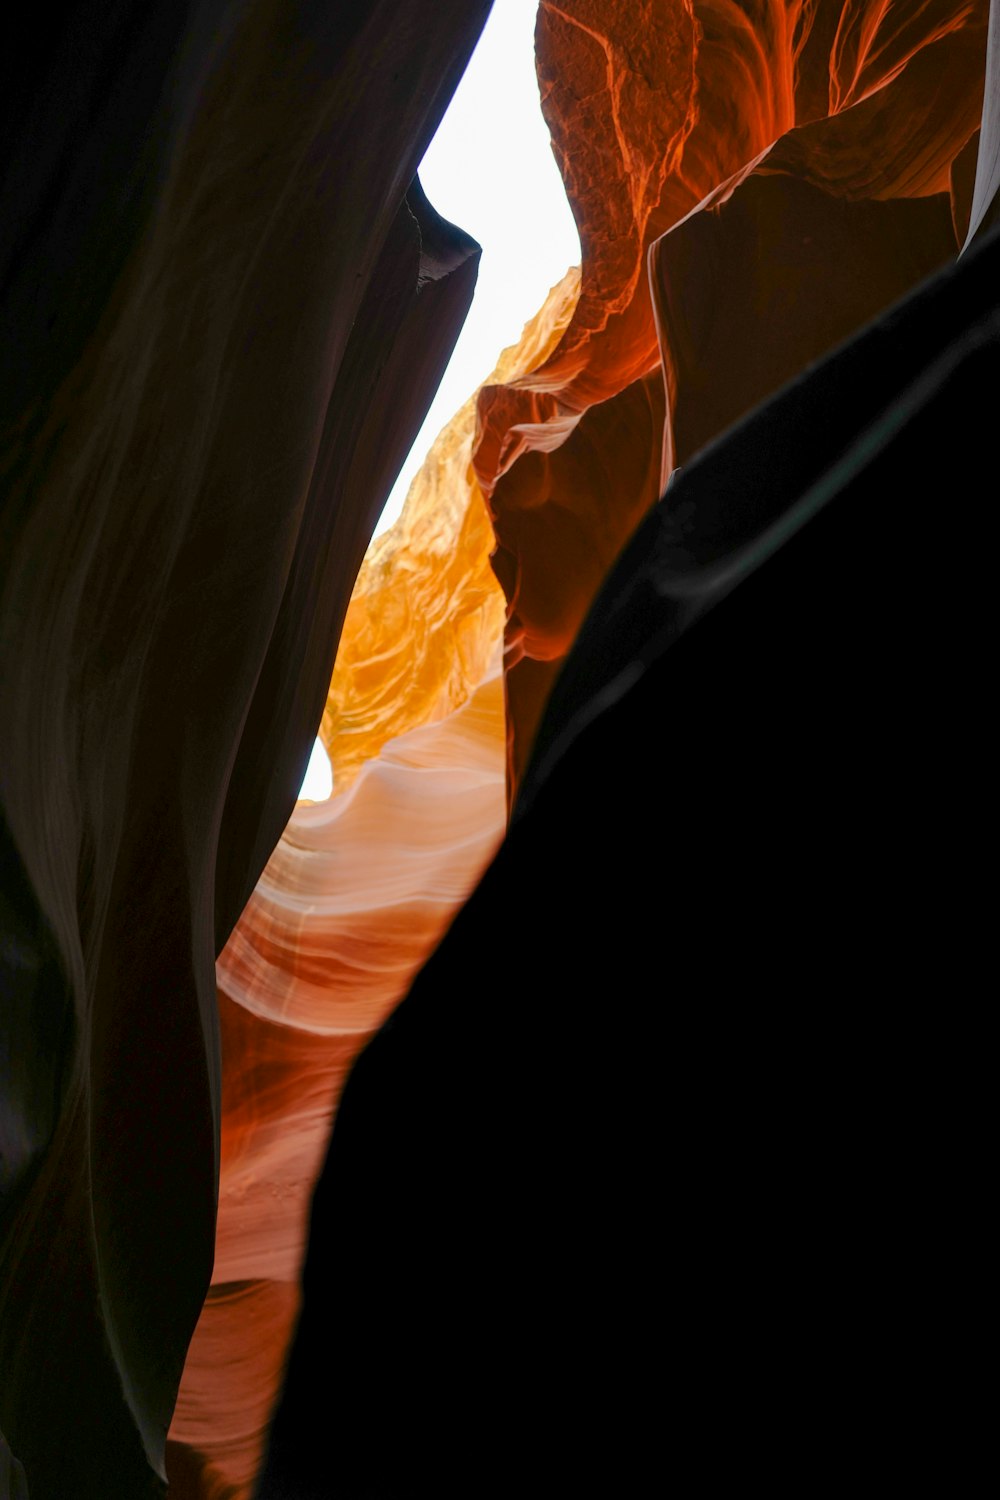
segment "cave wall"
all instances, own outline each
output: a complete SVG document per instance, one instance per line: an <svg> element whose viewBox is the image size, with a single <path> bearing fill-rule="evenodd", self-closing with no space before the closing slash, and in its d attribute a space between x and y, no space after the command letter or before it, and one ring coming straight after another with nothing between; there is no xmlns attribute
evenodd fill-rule
<svg viewBox="0 0 1000 1500"><path fill-rule="evenodd" d="M942 772L926 728L928 692L958 732L942 763L953 782L975 725L950 676L962 603L950 579L937 612L947 648L911 659L943 496L972 493L990 446L973 408L996 381L997 18L976 0L911 5L542 1L537 36L543 102L581 233L583 268L526 363L497 371L442 457L442 495L480 497L437 552L428 515L413 530L427 569L399 588L396 614L374 602L379 553L347 605L372 525L469 302L477 247L427 205L413 174L489 6L257 4L78 8L54 42L29 18L11 50L1 306L19 362L2 381L5 500L0 525L3 1172L0 1212L0 1480L16 1498L163 1494L168 1423L174 1493L233 1497L252 1485L290 1331L299 1318L261 1484L262 1496L504 1493L523 1487L641 1487L663 1447L663 1396L643 1372L670 1349L673 1434L730 1478L780 1451L795 1482L800 1441L827 1452L842 1440L840 1366L870 1343L883 1278L855 1270L851 1248L879 1218L900 1032L884 1008L840 1017L859 973L945 980L947 940L915 960L936 872L956 863L938 793L914 838L912 812ZM371 929L360 875L336 870L340 851L376 852L387 806L423 816L423 773L443 769L440 828L459 827L461 772L478 833L460 858L421 842L398 949L390 946L394 850L370 865ZM320 715L339 781L330 807L299 810L277 851ZM513 830L476 885L501 831L501 734ZM436 568L453 568L455 611L437 609ZM402 648L429 623L426 672ZM349 1072L330 1151L319 1167L335 1099ZM493 631L505 628L504 714ZM330 689L334 650L346 618L344 668ZM300 1297L306 1204L319 1168ZM420 970L391 1023L365 1042Z"/></svg>
<svg viewBox="0 0 1000 1500"><path fill-rule="evenodd" d="M485 20L489 4L247 4L205 4L77 6L54 37L43 15L19 17L7 48L2 318L10 351L2 386L4 506L0 523L0 785L4 885L2 1177L0 1212L0 1427L35 1500L161 1494L165 1443L186 1352L212 1274L221 1109L215 960L291 812L328 687L339 628L372 527L462 323L474 286L479 247L427 205L413 175Z"/></svg>

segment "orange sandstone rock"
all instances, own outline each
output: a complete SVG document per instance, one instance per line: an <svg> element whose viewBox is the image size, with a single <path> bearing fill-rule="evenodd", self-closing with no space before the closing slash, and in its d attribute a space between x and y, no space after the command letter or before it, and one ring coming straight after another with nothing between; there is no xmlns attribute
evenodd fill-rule
<svg viewBox="0 0 1000 1500"><path fill-rule="evenodd" d="M112 6L81 0L64 27L28 8L12 19L0 157L0 318L8 351L0 405L0 1043L0 1430L34 1500L138 1500L163 1491L165 1438L212 1267L222 1109L214 963L289 818L326 695L343 614L378 511L424 414L472 298L479 246L427 205L414 176L489 12L488 0L375 0L361 7L265 0Z"/></svg>
<svg viewBox="0 0 1000 1500"><path fill-rule="evenodd" d="M982 114L986 0L937 0L918 6L784 0L649 0L624 7L611 0L541 0L535 37L543 107L581 236L581 298L564 336L530 380L485 387L479 398L480 432L473 463L497 533L496 569L508 601L509 780L515 793L551 684L606 568L675 467L753 404L958 251L955 226L968 223L974 174L969 161L954 175ZM662 434L651 419L646 437L636 430L636 412L653 411L653 372L662 372L673 412ZM603 460L595 466L584 414L602 424ZM736 188L756 168L739 209ZM646 273L650 256L656 309ZM758 183L779 174L785 186Z"/></svg>
<svg viewBox="0 0 1000 1500"><path fill-rule="evenodd" d="M332 762L336 788L348 785L361 765L392 738L414 726L434 722L460 705L482 679L502 633L504 601L489 560L495 541L471 459L476 436L477 408L474 394L439 434L410 489L403 512L393 527L373 542L362 565L347 612L320 732ZM564 334L578 302L580 277L573 267L551 291L542 308L526 326L518 343L503 351L488 383L518 389L547 358Z"/></svg>

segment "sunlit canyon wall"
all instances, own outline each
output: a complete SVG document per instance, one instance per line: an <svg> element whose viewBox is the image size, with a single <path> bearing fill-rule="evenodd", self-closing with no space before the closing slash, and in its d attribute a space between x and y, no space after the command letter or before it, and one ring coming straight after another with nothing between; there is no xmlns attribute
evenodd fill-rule
<svg viewBox="0 0 1000 1500"><path fill-rule="evenodd" d="M3 872L0 1241L0 1426L4 1469L24 1473L32 1500L119 1500L164 1492L165 1444L187 1351L209 1284L214 1257L222 1114L215 963L291 815L327 693L343 616L377 516L424 414L472 300L479 246L428 206L414 175L484 24L488 3L300 3L155 0L147 6L80 4L59 28L27 10L13 19L6 45L3 196L0 575L0 860Z"/></svg>
<svg viewBox="0 0 1000 1500"><path fill-rule="evenodd" d="M361 1047L405 992L414 974L496 850L506 817L502 672L503 596L490 566L492 531L471 464L476 407L471 397L438 437L411 487L402 515L369 549L351 599L320 731L334 767L334 793L327 803L300 803L218 963L219 1004L222 1027L222 1144L218 1233L212 1287L191 1346L171 1431L167 1465L177 1493L221 1497L248 1494L257 1467L295 1313L308 1207L342 1081ZM553 291L517 346L504 352L491 378L505 381L537 366L562 335L575 305L580 275L573 269Z"/></svg>
<svg viewBox="0 0 1000 1500"><path fill-rule="evenodd" d="M511 786L518 786L552 681L611 562L670 474L752 407L958 252L968 231L983 101L988 0L949 0L923 5L764 0L619 4L612 0L542 1L535 35L543 108L579 227L583 259L580 301L563 340L532 378L482 392L475 466L498 536L494 565L510 605L506 636Z"/></svg>
<svg viewBox="0 0 1000 1500"><path fill-rule="evenodd" d="M860 973L898 975L908 931L880 937L872 912L888 886L918 906L923 857L893 801L903 752L916 780L899 802L934 807L921 718L908 704L899 621L913 619L929 568L890 565L934 527L886 518L886 502L947 483L940 432L976 453L965 392L986 358L1000 118L985 2L542 0L536 37L543 106L580 230L583 262L489 384L444 433L400 523L361 563L373 524L469 304L477 247L427 205L412 176L484 20L485 4L206 4L88 11L53 44L26 19L11 94L2 305L19 366L1 390L6 494L0 529L0 780L3 871L0 1282L0 1485L18 1500L125 1500L164 1493L230 1500L249 1494L287 1359L261 1490L266 1497L642 1490L653 1457L689 1436L701 1464L731 1450L730 1484L759 1440L766 1469L804 1433L823 1454L842 1449L839 1391L865 1385L865 1357L833 1375L839 1322L857 1351L882 1315L860 1273L896 1163L856 1068L859 1053L894 1080L898 1043L868 1010L858 1046L835 1030ZM753 529L847 493L819 544L770 571L771 606L752 583L660 671L667 643L781 540ZM332 800L290 813L319 717L336 776ZM666 1348L682 1373L662 1438L664 1396L644 1374ZM866 854L872 827L894 834L851 865L849 917L829 849ZM769 697L759 670L801 650ZM789 959L789 933L807 937L804 966ZM653 1343L663 1281L674 1297Z"/></svg>

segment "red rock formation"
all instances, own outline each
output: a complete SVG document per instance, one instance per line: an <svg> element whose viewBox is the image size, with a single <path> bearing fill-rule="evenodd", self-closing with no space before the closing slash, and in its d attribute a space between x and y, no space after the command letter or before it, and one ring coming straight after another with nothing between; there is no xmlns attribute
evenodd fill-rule
<svg viewBox="0 0 1000 1500"><path fill-rule="evenodd" d="M996 241L859 340L856 328L996 221L998 122L995 12L983 108L986 1L542 0L537 37L544 103L582 230L581 294L530 371L505 372L480 398L472 493L488 502L507 607L508 788L517 791L548 694L608 565L634 539L547 730L518 824L398 1011L355 1068L318 1196L300 1324L263 1493L354 1492L506 1495L521 1487L631 1489L646 1481L663 1399L647 1387L649 1306L665 1279L681 1288L683 1413L703 1458L731 1418L740 1459L765 1418L773 1450L811 1416L779 1370L746 1422L717 1357L754 1394L780 1327L779 1364L818 1371L799 1325L871 1235L877 1107L846 1157L839 1144L845 1076L864 1094L855 1035L829 1059L828 1023L869 957L887 869L929 927L925 890L954 859L916 861L911 811L932 776L926 754L881 837L883 791L921 740L926 663L907 677L905 729L883 687L921 602L929 557L899 546L897 487L930 528L951 457L925 434L947 430L980 462L986 446L969 408L996 380ZM209 1279L221 1144L222 1201L214 1286L199 1323L174 1428L175 1488L230 1497L251 1482L294 1311L308 1190L345 1068L451 917L500 831L498 688L486 673L499 601L487 584L485 516L462 511L458 556L437 545L395 619L358 604L353 674L327 697L333 652L370 527L468 302L476 248L428 207L412 174L487 9L485 4L202 4L81 7L58 37L29 17L5 100L10 152L0 200L0 308L18 369L0 390L6 504L0 516L0 850L3 861L0 1297L0 1477L36 1500L131 1500L162 1492L162 1454L186 1348ZM219 1001L212 966L285 825L323 704L341 784L336 802L300 812L226 954ZM375 840L366 917L337 859L385 830L386 804L415 819L410 863ZM841 952L829 851L860 864L861 914ZM834 1003L802 1030L802 963L836 952ZM678 1271L661 1254L663 1110L677 1139L666 1195L684 1250ZM430 615L433 667L417 673L399 643ZM430 850L424 792L444 765L436 799L452 848ZM454 565L457 609L428 612L436 568ZM748 963L758 990L787 1002L780 1026L745 1001ZM684 469L649 531L634 529L678 459ZM773 940L775 909L804 942L805 960ZM899 962L901 923L880 938L879 974ZM742 579L736 606L689 626ZM795 1410L775 1436L771 1387ZM392 692L364 670L383 651ZM778 852L771 886L758 851Z"/></svg>
<svg viewBox="0 0 1000 1500"><path fill-rule="evenodd" d="M939 0L927 5L808 4L795 0L695 0L685 7L658 0L626 7L609 0L541 0L536 36L543 106L579 228L583 253L581 300L563 339L533 378L482 391L479 407L481 434L473 461L498 535L495 568L508 600L508 691L511 792L520 782L545 700L601 577L672 471L758 401L959 251L953 220L968 219L969 182L953 186L953 176L982 116L986 0ZM655 416L657 371L665 376L670 407L665 443ZM602 463L593 464L594 422L601 423ZM660 342L646 271L650 251Z"/></svg>

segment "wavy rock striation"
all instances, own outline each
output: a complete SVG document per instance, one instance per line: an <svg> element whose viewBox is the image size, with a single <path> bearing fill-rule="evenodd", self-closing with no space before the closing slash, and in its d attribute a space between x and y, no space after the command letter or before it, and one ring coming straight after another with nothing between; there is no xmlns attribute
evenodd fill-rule
<svg viewBox="0 0 1000 1500"><path fill-rule="evenodd" d="M192 1343L171 1430L168 1460L172 1494L246 1496L254 1479L298 1304L298 1284L311 1193L322 1161L337 1098L353 1058L400 998L495 851L505 823L502 689L496 650L493 670L462 707L437 723L402 734L361 769L351 788L328 803L299 805L221 959L218 967L223 1073L220 1199L212 1286ZM194 1456L205 1469L198 1484L183 1482Z"/></svg>
<svg viewBox="0 0 1000 1500"><path fill-rule="evenodd" d="M496 545L471 457L478 437L477 398L474 394L438 437L391 538L377 539L362 566L349 607L320 731L340 786L349 781L360 763L394 735L451 711L480 679L502 633L504 600L495 578ZM526 325L520 341L503 352L485 387L531 382L535 370L546 365L576 313L580 291L580 273L574 268L554 287L537 315Z"/></svg>
<svg viewBox="0 0 1000 1500"><path fill-rule="evenodd" d="M695 0L684 6L656 0L624 7L609 0L541 0L535 37L543 106L579 229L583 254L581 300L562 340L531 380L484 389L479 398L480 435L473 461L498 536L494 565L508 601L507 632L511 794L516 793L547 696L604 574L673 471L747 411L957 253L969 222L975 143L983 108L987 0L937 0L916 6L781 0Z"/></svg>

